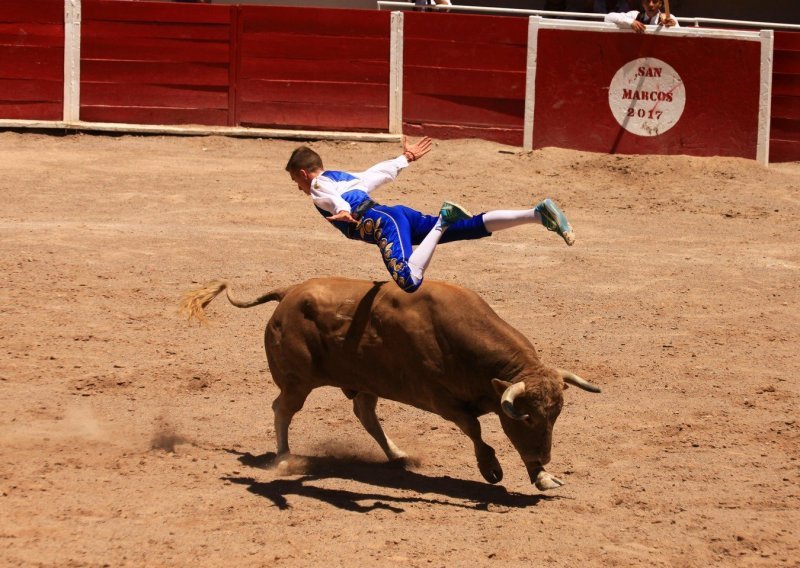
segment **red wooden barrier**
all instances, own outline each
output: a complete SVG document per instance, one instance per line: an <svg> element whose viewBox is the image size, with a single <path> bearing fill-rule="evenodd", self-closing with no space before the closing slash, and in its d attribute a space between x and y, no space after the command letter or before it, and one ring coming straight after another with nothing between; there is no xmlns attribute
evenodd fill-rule
<svg viewBox="0 0 800 568"><path fill-rule="evenodd" d="M240 61L237 71L237 122L244 126L274 127L321 130L388 131L390 12L306 8L291 8L256 6L241 6L239 19Z"/></svg>
<svg viewBox="0 0 800 568"><path fill-rule="evenodd" d="M774 44L773 83L770 140L770 162L800 161L800 32L776 32Z"/></svg>
<svg viewBox="0 0 800 568"><path fill-rule="evenodd" d="M403 128L405 132L419 134L423 133L440 138L476 137L519 146L523 144L528 19L487 16L405 12L404 32Z"/></svg>
<svg viewBox="0 0 800 568"><path fill-rule="evenodd" d="M234 6L106 0L83 0L80 111L81 121L151 124L195 124L326 130L385 132L389 128L390 12L268 6ZM757 156L760 42L729 39L555 29L546 26L539 29L533 137L533 147L558 146L601 152ZM522 146L524 125L528 22L525 18L404 12L403 130L413 134L425 133L439 138L476 137ZM64 6L60 0L0 0L0 119L60 120L63 116ZM772 161L800 160L800 33L776 31L773 82L770 152ZM659 91L657 76L635 75L634 61L647 62L648 72L669 74L680 82ZM610 99L619 97L633 115L620 118ZM635 85L643 80L651 86L641 91ZM672 123L660 119L672 112ZM638 121L638 133L628 123Z"/></svg>
<svg viewBox="0 0 800 568"><path fill-rule="evenodd" d="M539 35L533 147L555 146L610 153L721 155L756 158L759 102L760 42L712 38L666 36L541 29ZM652 136L643 135L643 129L634 134L615 118L611 106L615 87L612 82L623 66L641 58L656 58L649 63L636 63L624 89L618 92L619 103L630 104L635 102L632 119L643 119L659 134ZM670 67L676 72L682 87L672 83ZM662 123L668 116L672 126ZM587 59L587 48L593 56Z"/></svg>
<svg viewBox="0 0 800 568"><path fill-rule="evenodd" d="M81 96L80 117L82 121L148 124L197 124L220 126L232 124L229 100L231 7L221 6L99 0L83 0L83 12L81 58Z"/></svg>
<svg viewBox="0 0 800 568"><path fill-rule="evenodd" d="M64 6L62 2L49 0L2 0L0 7L0 118L31 120L59 120L63 119L64 33Z"/></svg>

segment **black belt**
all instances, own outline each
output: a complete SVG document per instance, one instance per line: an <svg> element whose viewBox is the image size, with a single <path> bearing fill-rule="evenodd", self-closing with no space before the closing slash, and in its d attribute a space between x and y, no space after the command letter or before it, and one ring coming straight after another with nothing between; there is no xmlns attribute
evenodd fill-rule
<svg viewBox="0 0 800 568"><path fill-rule="evenodd" d="M370 199L366 199L359 204L356 208L351 211L351 215L356 221L360 222L364 214L371 209L380 204Z"/></svg>

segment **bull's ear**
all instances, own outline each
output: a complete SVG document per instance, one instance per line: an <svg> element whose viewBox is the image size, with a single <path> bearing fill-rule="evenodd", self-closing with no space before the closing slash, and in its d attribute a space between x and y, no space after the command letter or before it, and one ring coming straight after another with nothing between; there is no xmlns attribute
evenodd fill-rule
<svg viewBox="0 0 800 568"><path fill-rule="evenodd" d="M495 379L490 380L497 394L502 397L505 392L512 384L512 383L495 378Z"/></svg>

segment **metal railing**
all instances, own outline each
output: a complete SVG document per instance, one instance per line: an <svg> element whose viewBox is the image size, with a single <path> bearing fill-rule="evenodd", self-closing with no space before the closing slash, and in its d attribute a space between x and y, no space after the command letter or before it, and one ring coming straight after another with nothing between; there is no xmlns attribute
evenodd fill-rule
<svg viewBox="0 0 800 568"><path fill-rule="evenodd" d="M495 14L521 16L538 16L554 18L569 18L573 19L603 21L605 14L592 13L518 9L484 6L433 5L425 8L432 11ZM800 25L766 22L696 17L675 17L681 25L695 27L707 26L712 27L749 27L761 29L775 29L800 31ZM389 9L396 10L413 10L416 6L410 2L391 1L377 0L377 10Z"/></svg>

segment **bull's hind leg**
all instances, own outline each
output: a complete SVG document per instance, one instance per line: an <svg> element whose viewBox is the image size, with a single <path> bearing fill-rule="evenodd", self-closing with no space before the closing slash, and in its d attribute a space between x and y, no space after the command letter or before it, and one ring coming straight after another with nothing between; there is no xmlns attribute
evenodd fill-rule
<svg viewBox="0 0 800 568"><path fill-rule="evenodd" d="M385 434L380 423L375 411L377 405L378 397L374 395L362 392L358 392L353 399L353 406L354 412L366 430L377 442L390 460L402 460L407 458L407 454L398 448Z"/></svg>
<svg viewBox="0 0 800 568"><path fill-rule="evenodd" d="M277 443L277 455L280 456L290 453L288 439L288 432L291 421L294 415L302 408L310 390L294 387L287 387L282 389L280 393L274 401L272 406L274 414L275 426L275 431Z"/></svg>

